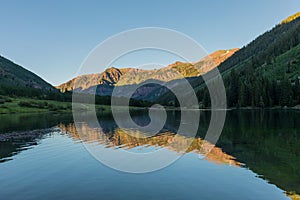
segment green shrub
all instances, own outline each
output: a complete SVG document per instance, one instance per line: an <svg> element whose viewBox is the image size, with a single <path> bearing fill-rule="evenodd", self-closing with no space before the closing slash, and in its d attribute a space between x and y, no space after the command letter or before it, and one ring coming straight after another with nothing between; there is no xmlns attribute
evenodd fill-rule
<svg viewBox="0 0 300 200"><path fill-rule="evenodd" d="M22 107L28 107L33 108L46 109L48 107L48 103L46 102L42 102L26 101L20 101L18 105Z"/></svg>
<svg viewBox="0 0 300 200"><path fill-rule="evenodd" d="M8 97L7 96L2 96L2 95L0 95L0 101L3 102L2 104L6 102L12 102L12 100ZM4 101L4 102L3 101Z"/></svg>
<svg viewBox="0 0 300 200"><path fill-rule="evenodd" d="M32 107L32 104L30 102L24 101L20 101L18 104L19 106L24 107Z"/></svg>

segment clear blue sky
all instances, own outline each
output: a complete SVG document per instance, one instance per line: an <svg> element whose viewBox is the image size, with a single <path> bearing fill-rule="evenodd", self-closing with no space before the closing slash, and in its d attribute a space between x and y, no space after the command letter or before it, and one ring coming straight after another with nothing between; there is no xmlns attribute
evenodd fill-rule
<svg viewBox="0 0 300 200"><path fill-rule="evenodd" d="M57 85L75 76L79 67L84 59L95 46L110 36L129 29L140 27L161 27L173 29L187 34L203 45L208 52L212 52L218 49L225 49L243 46L259 35L290 15L300 11L300 0L294 0L186 0L153 0L149 1L143 0L123 0L118 1L112 0L100 1L44 0L8 1L2 0L0 4L1 29L0 34L0 54L10 59L37 74L52 84Z"/></svg>

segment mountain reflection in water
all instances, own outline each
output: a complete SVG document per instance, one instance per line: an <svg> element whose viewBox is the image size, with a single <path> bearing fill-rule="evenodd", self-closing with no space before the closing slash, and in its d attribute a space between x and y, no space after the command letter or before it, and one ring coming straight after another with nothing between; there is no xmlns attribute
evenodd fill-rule
<svg viewBox="0 0 300 200"><path fill-rule="evenodd" d="M231 111L227 113L226 123L221 136L217 144L204 159L216 164L227 166L244 167L251 170L259 177L285 191L290 198L299 200L300 186L300 111L278 110L246 111ZM28 149L37 148L48 138L56 137L54 143L59 141L55 135L60 135L68 138L77 143L87 142L99 145L115 151L121 150L144 152L152 151L158 149L166 149L171 152L182 154L193 155L197 154L200 156L207 153L202 147L204 141L200 138L204 138L209 123L210 117L209 112L202 112L199 130L196 137L185 135L179 136L174 140L180 117L180 112L169 112L167 122L163 130L158 134L148 138L133 137L143 133L133 130L123 130L119 128L111 117L102 117L99 121L101 129L97 129L96 125L83 123L80 125L80 129L87 133L84 137L79 137L78 133L75 128L72 115L40 114L4 115L0 116L1 123L0 126L0 166L4 163L14 162L18 163L18 154L22 152L27 152ZM146 125L149 121L148 115L142 113L135 113L132 117L137 124ZM187 143L191 143L188 149L183 148ZM62 155L68 152L61 152ZM176 141L176 145L171 145ZM41 151L40 154L47 153Z"/></svg>
<svg viewBox="0 0 300 200"><path fill-rule="evenodd" d="M80 137L78 133L74 124L64 125L63 123L57 126L64 132L79 140L83 139L84 142L90 142L94 143L96 142L109 148L119 149L117 148L130 149L139 148L139 150L144 150L150 147L162 148L166 148L172 151L180 153L184 152L185 153L195 153L199 154L203 153L203 148L204 140L200 138L190 138L183 136L176 137L176 141L174 141L174 137L175 133L166 132L147 138L138 137L143 133L137 131L129 130L124 130L117 128L111 132L104 132L98 129L88 127L88 124L82 123L79 131L86 133L84 138ZM241 166L241 163L237 162L235 158L223 152L221 148L213 147L207 155L206 155L205 159L212 162L216 164L227 164L237 166ZM185 149L186 145L192 143L186 151ZM128 131L132 131L134 132L128 135ZM172 143L176 143L176 145L171 145ZM135 137L131 135L137 135ZM204 144L207 145L207 142Z"/></svg>

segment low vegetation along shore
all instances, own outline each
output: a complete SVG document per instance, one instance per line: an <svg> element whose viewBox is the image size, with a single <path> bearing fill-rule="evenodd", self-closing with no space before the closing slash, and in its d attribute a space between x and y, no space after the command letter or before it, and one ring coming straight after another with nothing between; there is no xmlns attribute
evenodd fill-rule
<svg viewBox="0 0 300 200"><path fill-rule="evenodd" d="M13 98L5 96L0 96L0 114L4 114L23 113L30 113L51 112L72 112L72 103L70 102L63 102L52 100L40 100L28 98ZM102 105L96 105L96 110L102 112L109 112L110 110L110 106ZM89 108L87 108L83 106L82 105L82 110L85 110Z"/></svg>
<svg viewBox="0 0 300 200"><path fill-rule="evenodd" d="M29 98L15 98L4 96L0 96L0 114L4 114L25 113L30 113L53 112L68 113L72 112L72 102L63 102L52 100L40 100ZM99 105L95 105L97 113L103 114L107 113L111 113L111 109L109 105ZM300 109L300 105L293 107L286 108L288 107L279 107L265 108L268 109ZM91 109L85 105L81 105L77 108L82 109L82 111L87 111ZM258 107L241 107L237 109L263 109ZM180 108L172 107L167 107L167 110L180 110ZM132 107L131 105L130 109L148 109L145 107ZM238 108L233 108L236 109Z"/></svg>
<svg viewBox="0 0 300 200"><path fill-rule="evenodd" d="M0 114L4 114L25 113L35 113L48 112L71 113L72 111L72 102L65 102L53 100L42 100L23 97L19 97L15 98L14 97L2 96L0 94ZM102 105L96 104L95 107L97 114L111 114L111 109L110 105ZM77 109L79 109L83 112L91 110L92 105L88 106L85 104L78 103ZM140 107L130 106L130 109L135 110L143 110L147 108L145 107ZM120 106L119 109L125 109L124 107Z"/></svg>

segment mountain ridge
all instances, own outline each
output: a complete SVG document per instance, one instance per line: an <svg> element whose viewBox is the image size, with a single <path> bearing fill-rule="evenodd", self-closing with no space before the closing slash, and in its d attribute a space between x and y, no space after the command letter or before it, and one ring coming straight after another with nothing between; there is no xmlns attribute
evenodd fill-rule
<svg viewBox="0 0 300 200"><path fill-rule="evenodd" d="M146 81L150 79L164 82L168 82L174 80L183 78L189 78L202 75L202 74L207 72L218 66L219 64L223 62L240 49L235 48L234 49L224 50L219 50L205 57L198 62L192 63L186 63L178 61L167 66L159 69L148 70L133 68L118 68L112 67L105 70L104 72L96 74L91 74L83 75L76 77L71 80L56 87L58 89L62 92L73 91L76 81L76 90L83 91L96 86L102 86L106 88L117 86L121 86L139 84ZM98 93L98 95L109 95L110 92L104 94Z"/></svg>
<svg viewBox="0 0 300 200"><path fill-rule="evenodd" d="M299 80L297 79L300 75L298 63L300 62L299 54L300 36L300 19L299 17L287 23L277 25L272 29L267 31L256 38L218 66L218 68L223 78L226 90L228 106L231 107L272 107L276 106L289 107L300 104L300 97ZM209 93L202 78L189 81L198 97L200 104L206 108L210 106ZM166 92L155 102L165 105L174 105L174 95L170 92ZM287 55L283 59L282 55Z"/></svg>
<svg viewBox="0 0 300 200"><path fill-rule="evenodd" d="M300 12L298 12L290 16L284 20L280 23L281 25L284 24L289 23L296 19L300 17Z"/></svg>
<svg viewBox="0 0 300 200"><path fill-rule="evenodd" d="M34 73L28 70L8 59L0 55L0 75L1 77L0 82L1 84L18 86L24 86L33 88L38 89L43 89L50 90L55 88L50 84Z"/></svg>

